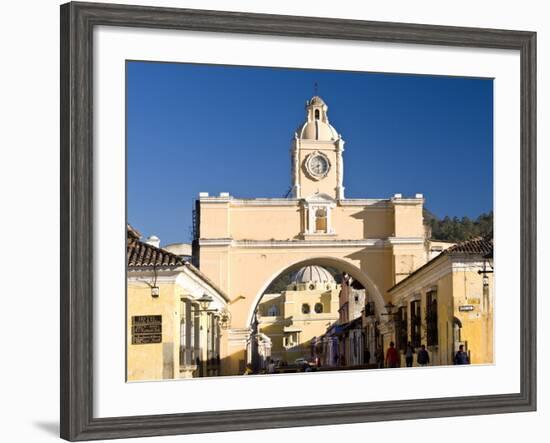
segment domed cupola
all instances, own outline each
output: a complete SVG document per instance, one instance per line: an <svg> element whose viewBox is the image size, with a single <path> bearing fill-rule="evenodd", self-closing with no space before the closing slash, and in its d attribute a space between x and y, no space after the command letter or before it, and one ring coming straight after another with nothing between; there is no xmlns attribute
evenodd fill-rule
<svg viewBox="0 0 550 443"><path fill-rule="evenodd" d="M317 289L321 289L326 290L335 288L337 284L332 274L326 269L317 265L309 265L301 268L294 273L291 277L290 289L298 290Z"/></svg>
<svg viewBox="0 0 550 443"><path fill-rule="evenodd" d="M291 156L291 198L301 199L310 197L314 195L325 195L334 200L344 200L344 189L343 178L344 168L343 155L345 143L341 136L329 122L327 114L328 106L320 96L316 95L306 102L306 120L295 132L290 152Z"/></svg>
<svg viewBox="0 0 550 443"><path fill-rule="evenodd" d="M306 121L298 128L297 133L298 138L308 140L333 141L337 140L340 137L335 128L330 125L327 114L328 107L322 98L318 96L313 96L310 100L306 102Z"/></svg>

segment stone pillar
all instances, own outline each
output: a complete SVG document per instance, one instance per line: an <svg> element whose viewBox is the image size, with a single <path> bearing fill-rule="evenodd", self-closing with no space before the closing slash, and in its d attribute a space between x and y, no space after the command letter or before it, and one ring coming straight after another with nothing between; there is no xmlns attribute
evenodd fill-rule
<svg viewBox="0 0 550 443"><path fill-rule="evenodd" d="M366 346L370 353L370 359L369 363L375 361L376 357L376 321L374 316L368 316L366 320L366 342L367 340Z"/></svg>
<svg viewBox="0 0 550 443"><path fill-rule="evenodd" d="M208 347L208 327L209 313L201 310L200 312L199 319L200 328L199 329L199 344L200 350L199 354L200 362L200 376L207 376Z"/></svg>
<svg viewBox="0 0 550 443"><path fill-rule="evenodd" d="M192 313L193 311L193 357L194 359L193 364L197 364L198 368L197 369L200 376L201 351L201 321L200 308L198 303L194 303Z"/></svg>
<svg viewBox="0 0 550 443"><path fill-rule="evenodd" d="M294 140L291 149L291 183L292 187L291 190L291 194L292 198L300 198L299 167L299 150L300 142L297 134L295 134Z"/></svg>
<svg viewBox="0 0 550 443"><path fill-rule="evenodd" d="M184 300L185 318L185 353L185 357L184 365L192 365L195 363L192 361L193 357L193 348L194 346L192 333L193 329L193 325L192 306L190 300Z"/></svg>
<svg viewBox="0 0 550 443"><path fill-rule="evenodd" d="M343 181L344 167L343 160L344 142L340 136L336 144L337 159L336 166L337 181L336 194L336 200L344 199L344 190Z"/></svg>
<svg viewBox="0 0 550 443"><path fill-rule="evenodd" d="M226 331L227 337L227 354L225 357L224 363L222 367L222 375L242 375L242 374L248 361L249 352L248 354L247 349L251 332L250 328L231 328Z"/></svg>

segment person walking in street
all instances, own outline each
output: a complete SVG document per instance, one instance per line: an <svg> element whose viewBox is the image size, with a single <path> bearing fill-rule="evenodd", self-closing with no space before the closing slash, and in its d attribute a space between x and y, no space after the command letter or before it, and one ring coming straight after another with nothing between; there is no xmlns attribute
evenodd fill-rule
<svg viewBox="0 0 550 443"><path fill-rule="evenodd" d="M415 352L411 342L407 342L405 353L406 366L408 367L412 367L413 365L413 355Z"/></svg>
<svg viewBox="0 0 550 443"><path fill-rule="evenodd" d="M459 345L459 349L455 355L454 360L454 364L457 365L465 365L470 364L469 358L467 353L464 350L464 345Z"/></svg>
<svg viewBox="0 0 550 443"><path fill-rule="evenodd" d="M421 348L418 352L417 357L417 363L421 366L426 366L428 365L430 361L429 354L424 344L423 345L422 343Z"/></svg>
<svg viewBox="0 0 550 443"><path fill-rule="evenodd" d="M273 360L271 359L267 367L267 373L270 374L274 374L275 372L275 364Z"/></svg>
<svg viewBox="0 0 550 443"><path fill-rule="evenodd" d="M384 366L384 353L381 346L379 346L376 350L375 355L376 363L378 368L383 368Z"/></svg>
<svg viewBox="0 0 550 443"><path fill-rule="evenodd" d="M396 350L394 342L392 341L387 351L385 361L386 367L393 368L397 368L398 366L398 360L399 358L397 350Z"/></svg>

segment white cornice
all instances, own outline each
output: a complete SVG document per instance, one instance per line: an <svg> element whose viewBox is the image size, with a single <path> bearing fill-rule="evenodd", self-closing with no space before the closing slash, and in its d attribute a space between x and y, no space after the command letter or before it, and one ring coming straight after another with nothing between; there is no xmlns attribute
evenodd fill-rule
<svg viewBox="0 0 550 443"><path fill-rule="evenodd" d="M229 203L233 206L295 206L299 204L302 199L292 198L262 198L240 199L231 196L227 197L209 196L199 198L201 203L211 203L216 204L225 203ZM386 209L390 208L394 205L415 205L423 203L424 198L393 198L389 199L373 198L355 198L347 199L337 199L338 206L361 206L378 207Z"/></svg>
<svg viewBox="0 0 550 443"><path fill-rule="evenodd" d="M404 198L400 197L396 198L394 197L390 199L393 204L396 205L414 205L423 204L424 202L424 198Z"/></svg>
<svg viewBox="0 0 550 443"><path fill-rule="evenodd" d="M215 204L224 203L231 203L231 205L240 206L293 206L298 204L301 199L293 198L262 198L240 199L229 196L225 196L221 197L217 196L201 196L198 200L202 203L211 203ZM392 198L388 199L374 198L363 198L339 199L338 202L340 206L368 206L381 205L384 207L390 207L393 205L415 205L424 203L424 198Z"/></svg>
<svg viewBox="0 0 550 443"><path fill-rule="evenodd" d="M216 204L221 203L228 203L232 201L233 199L231 196L227 197L204 197L200 196L199 199L201 203L212 203Z"/></svg>
<svg viewBox="0 0 550 443"><path fill-rule="evenodd" d="M326 240L320 239L294 240L233 240L229 238L213 239L199 239L199 246L203 247L214 246L227 246L243 248L297 248L320 247L388 247L396 245L424 245L424 238L420 237L392 237L387 239L374 238L368 239L330 239Z"/></svg>
<svg viewBox="0 0 550 443"><path fill-rule="evenodd" d="M232 246L234 241L230 238L214 238L210 239L199 239L199 246Z"/></svg>
<svg viewBox="0 0 550 443"><path fill-rule="evenodd" d="M391 245L413 245L424 244L425 240L423 237L388 237L387 242Z"/></svg>
<svg viewBox="0 0 550 443"><path fill-rule="evenodd" d="M341 199L337 201L340 206L375 206L379 205L382 208L386 209L391 207L391 203L389 199Z"/></svg>
<svg viewBox="0 0 550 443"><path fill-rule="evenodd" d="M234 199L230 202L232 206L298 206L300 202L300 199L282 198L260 198L256 199Z"/></svg>
<svg viewBox="0 0 550 443"><path fill-rule="evenodd" d="M330 240L247 240L243 240L233 241L232 246L243 248L303 248L326 247L385 247L385 242L381 239L344 240L336 240L332 239Z"/></svg>

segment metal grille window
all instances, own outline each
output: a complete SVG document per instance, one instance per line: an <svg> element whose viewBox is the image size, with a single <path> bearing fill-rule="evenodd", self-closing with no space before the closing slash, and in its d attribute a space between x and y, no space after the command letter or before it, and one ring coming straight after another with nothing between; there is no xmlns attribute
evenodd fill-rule
<svg viewBox="0 0 550 443"><path fill-rule="evenodd" d="M437 291L429 291L426 296L426 312L427 334L427 342L428 346L434 346L438 345L438 316L437 295Z"/></svg>
<svg viewBox="0 0 550 443"><path fill-rule="evenodd" d="M396 331L397 345L397 349L404 350L406 349L408 334L407 311L407 307L399 307L396 317Z"/></svg>
<svg viewBox="0 0 550 443"><path fill-rule="evenodd" d="M412 346L416 348L421 346L421 305L420 300L415 300L410 303L411 319L411 340Z"/></svg>

